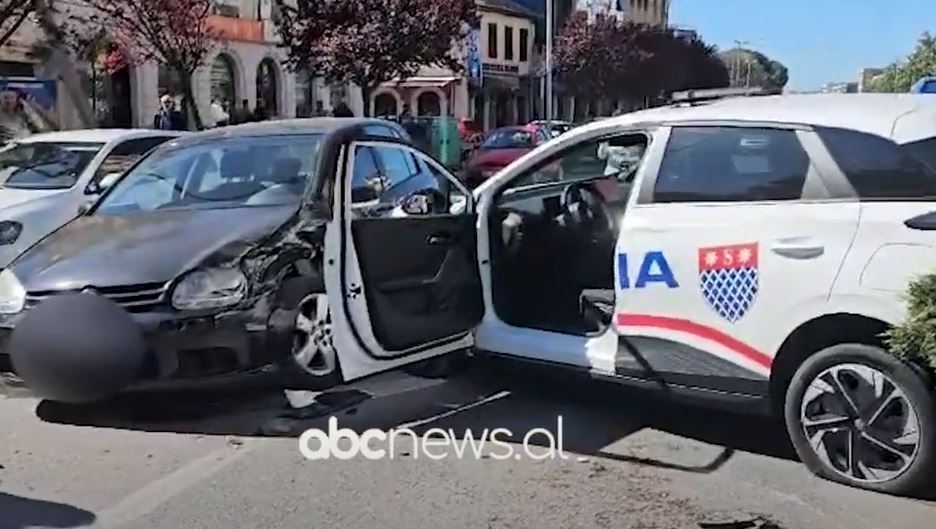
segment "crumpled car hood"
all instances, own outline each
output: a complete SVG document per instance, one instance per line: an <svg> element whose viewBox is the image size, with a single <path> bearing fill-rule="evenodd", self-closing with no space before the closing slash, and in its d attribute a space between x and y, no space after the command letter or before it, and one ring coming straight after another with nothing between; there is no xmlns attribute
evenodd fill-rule
<svg viewBox="0 0 936 529"><path fill-rule="evenodd" d="M28 291L81 289L87 286L105 287L170 281L186 271L201 265L229 262L271 234L297 212L297 206L280 206L192 210L175 210L114 216L98 215L79 217L37 244L14 262L11 268Z"/></svg>

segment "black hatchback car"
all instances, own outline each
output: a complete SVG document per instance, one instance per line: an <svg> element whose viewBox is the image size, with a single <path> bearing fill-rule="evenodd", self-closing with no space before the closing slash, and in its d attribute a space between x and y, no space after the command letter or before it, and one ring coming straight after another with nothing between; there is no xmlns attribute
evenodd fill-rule
<svg viewBox="0 0 936 529"><path fill-rule="evenodd" d="M325 230L330 191L319 176L322 171L335 172L342 162L337 157L351 141L395 142L407 157L378 156L356 164L352 191L358 216L423 214L442 193L435 162L408 146L409 138L399 125L381 120L324 118L251 124L200 133L169 142L139 162L86 213L38 243L0 274L0 366L17 372L39 395L62 401L94 400L140 382L201 378L278 364L286 367L290 385L317 388L340 380L322 271ZM414 164L409 178L391 182L394 163Z"/></svg>

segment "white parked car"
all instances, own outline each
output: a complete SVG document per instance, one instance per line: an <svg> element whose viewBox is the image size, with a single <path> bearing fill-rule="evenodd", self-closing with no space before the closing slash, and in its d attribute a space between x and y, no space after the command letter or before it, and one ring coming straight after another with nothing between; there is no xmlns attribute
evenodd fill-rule
<svg viewBox="0 0 936 529"><path fill-rule="evenodd" d="M82 205L92 201L126 169L151 149L181 134L173 131L102 129L98 130L76 130L38 134L9 143L0 150L0 268L4 267L37 241L75 217Z"/></svg>

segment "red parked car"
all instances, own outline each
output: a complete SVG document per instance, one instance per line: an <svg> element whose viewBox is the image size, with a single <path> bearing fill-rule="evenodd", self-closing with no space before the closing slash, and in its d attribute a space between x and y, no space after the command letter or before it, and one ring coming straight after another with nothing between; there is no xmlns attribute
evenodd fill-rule
<svg viewBox="0 0 936 529"><path fill-rule="evenodd" d="M464 176L465 183L471 187L476 187L498 171L549 139L548 135L543 128L531 125L498 128L490 132L481 144L472 154L465 165Z"/></svg>

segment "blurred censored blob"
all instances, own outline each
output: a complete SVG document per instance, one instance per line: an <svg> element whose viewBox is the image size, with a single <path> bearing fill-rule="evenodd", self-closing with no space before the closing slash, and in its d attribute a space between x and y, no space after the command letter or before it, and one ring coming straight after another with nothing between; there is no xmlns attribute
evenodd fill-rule
<svg viewBox="0 0 936 529"><path fill-rule="evenodd" d="M140 372L145 353L145 345L140 328L127 312L109 299L90 293L71 293L51 297L27 312L12 334L9 348L14 369L34 394L45 398L65 402L89 402L117 392L131 383Z"/></svg>

